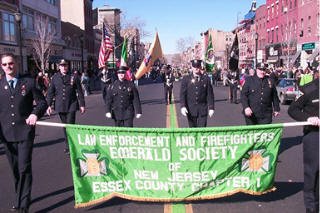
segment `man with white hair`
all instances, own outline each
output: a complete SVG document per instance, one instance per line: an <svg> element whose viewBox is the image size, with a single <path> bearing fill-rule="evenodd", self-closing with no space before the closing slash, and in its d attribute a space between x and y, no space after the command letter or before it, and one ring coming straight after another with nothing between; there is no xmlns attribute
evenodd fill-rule
<svg viewBox="0 0 320 213"><path fill-rule="evenodd" d="M207 116L212 117L214 113L214 96L212 86L209 78L201 73L202 65L201 67L202 61L200 60L192 60L192 72L190 75L184 76L181 83L180 96L181 111L182 115L187 117L188 121L189 127L207 127Z"/></svg>

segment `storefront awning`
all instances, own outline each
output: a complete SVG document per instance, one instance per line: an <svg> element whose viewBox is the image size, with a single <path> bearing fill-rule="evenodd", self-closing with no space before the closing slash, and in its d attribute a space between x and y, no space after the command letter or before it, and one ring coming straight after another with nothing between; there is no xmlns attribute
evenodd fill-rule
<svg viewBox="0 0 320 213"><path fill-rule="evenodd" d="M317 57L319 54L319 49L315 49L315 51L313 53L308 59L309 62L313 61L315 57Z"/></svg>
<svg viewBox="0 0 320 213"><path fill-rule="evenodd" d="M292 57L291 64L294 64L298 57L300 56L301 50L299 51L297 51L295 55Z"/></svg>

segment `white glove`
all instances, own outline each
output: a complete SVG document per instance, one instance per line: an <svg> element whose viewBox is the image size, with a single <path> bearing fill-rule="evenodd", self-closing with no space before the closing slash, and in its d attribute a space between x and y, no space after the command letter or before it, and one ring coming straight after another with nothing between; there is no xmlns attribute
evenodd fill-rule
<svg viewBox="0 0 320 213"><path fill-rule="evenodd" d="M106 112L106 117L109 118L111 118L111 113L109 111L107 114Z"/></svg>
<svg viewBox="0 0 320 213"><path fill-rule="evenodd" d="M143 115L141 114L137 114L136 117L138 119Z"/></svg>
<svg viewBox="0 0 320 213"><path fill-rule="evenodd" d="M209 117L211 118L213 116L214 112L214 110L210 109L209 112Z"/></svg>
<svg viewBox="0 0 320 213"><path fill-rule="evenodd" d="M181 109L181 113L183 116L187 116L188 111L187 111L186 107L182 107Z"/></svg>

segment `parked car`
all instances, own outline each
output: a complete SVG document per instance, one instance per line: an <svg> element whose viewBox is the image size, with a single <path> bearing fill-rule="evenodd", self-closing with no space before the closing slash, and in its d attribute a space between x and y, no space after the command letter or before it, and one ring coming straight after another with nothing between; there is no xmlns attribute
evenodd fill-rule
<svg viewBox="0 0 320 213"><path fill-rule="evenodd" d="M289 101L291 101L295 100L299 92L297 85L295 83L294 79L288 78L280 78L276 87L278 96L281 104L285 104Z"/></svg>

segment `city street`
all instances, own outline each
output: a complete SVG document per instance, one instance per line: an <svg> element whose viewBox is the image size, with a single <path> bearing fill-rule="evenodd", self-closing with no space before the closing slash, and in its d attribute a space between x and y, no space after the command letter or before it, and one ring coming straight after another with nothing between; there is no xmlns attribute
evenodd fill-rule
<svg viewBox="0 0 320 213"><path fill-rule="evenodd" d="M109 212L116 213L120 212L141 213L161 213L165 212L164 203L156 203L136 202L117 198L90 207L74 209L73 185L69 157L63 152L64 142L62 129L57 127L38 126L33 153L33 178L32 201L30 212L42 213L47 212L60 213L73 212ZM301 143L302 127L288 127L283 130L275 180L276 191L260 196L253 196L240 193L232 196L219 199L191 202L192 212L197 213L207 213L211 212L218 213L300 213L305 211L303 201L303 178L302 147ZM159 83L142 85L138 87L142 104L142 118L134 120L134 126L139 127L157 128L166 127L167 111L163 96L163 84ZM230 104L228 100L228 87L220 86L214 87L215 101L215 113L213 117L208 119L208 126L225 126L244 125L244 119L241 113L241 104ZM100 91L94 91L91 95L86 97L86 113L82 115L77 114L77 123L90 125L113 126L113 120L106 119L104 105ZM9 212L14 196L13 178L2 145L0 145L0 213ZM180 114L179 93L180 82L176 82L174 86L174 94L178 125L180 127L188 127L187 119ZM294 122L287 114L288 105L281 105L281 111L279 117L275 118L273 123ZM46 116L41 121L54 122L60 122L58 115L54 114L50 117Z"/></svg>

